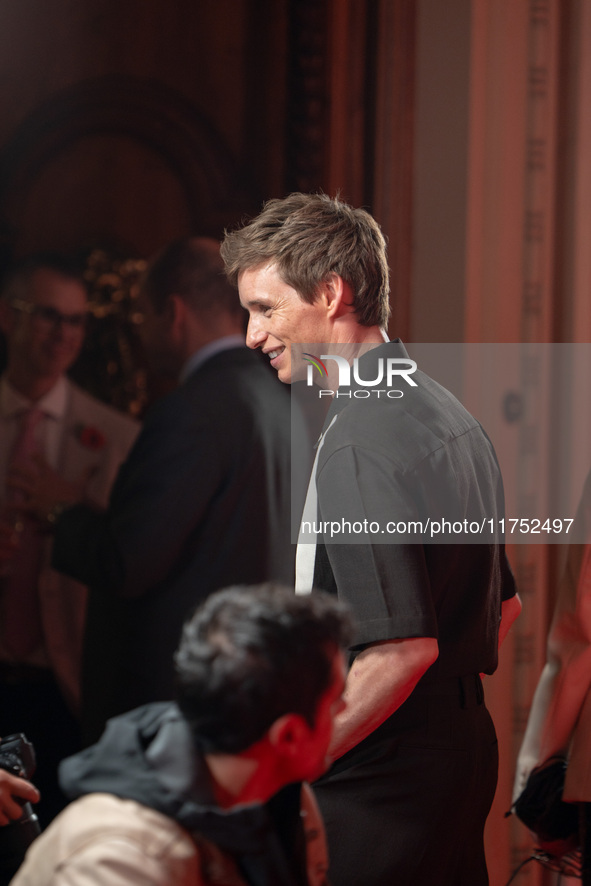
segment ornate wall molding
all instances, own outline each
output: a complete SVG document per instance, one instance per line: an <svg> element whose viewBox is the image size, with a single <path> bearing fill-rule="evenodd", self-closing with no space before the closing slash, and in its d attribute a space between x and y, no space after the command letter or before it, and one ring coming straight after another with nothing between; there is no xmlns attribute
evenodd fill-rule
<svg viewBox="0 0 591 886"><path fill-rule="evenodd" d="M29 115L0 151L0 221L6 226L5 210L10 200L25 193L45 164L73 143L84 137L109 134L125 135L157 151L178 178L184 190L192 222L198 230L205 219L217 219L229 214L234 206L244 207L243 187L238 178L236 165L223 141L206 118L179 92L158 81L123 75L107 75L80 82L50 97Z"/></svg>
<svg viewBox="0 0 591 886"><path fill-rule="evenodd" d="M290 38L286 189L310 191L322 188L374 213L389 241L394 331L405 338L409 332L412 248L411 240L416 0L297 0L290 0Z"/></svg>
<svg viewBox="0 0 591 886"><path fill-rule="evenodd" d="M328 109L329 103L327 58L328 0L292 0L289 4L288 26L289 30L286 153L286 189L308 192L317 190L325 185L326 159L326 148L328 140Z"/></svg>
<svg viewBox="0 0 591 886"><path fill-rule="evenodd" d="M376 57L375 73L376 87L375 127L372 170L372 205L388 241L388 254L391 273L391 303L392 307L391 334L408 340L410 336L410 302L412 293L413 215L413 197L415 100L416 38L417 17L416 0L399 0L395 3L381 0L375 25Z"/></svg>

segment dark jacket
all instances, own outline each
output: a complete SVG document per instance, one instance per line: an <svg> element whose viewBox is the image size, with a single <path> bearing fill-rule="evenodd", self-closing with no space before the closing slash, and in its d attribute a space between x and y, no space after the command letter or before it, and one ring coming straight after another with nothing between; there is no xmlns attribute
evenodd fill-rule
<svg viewBox="0 0 591 886"><path fill-rule="evenodd" d="M321 886L325 881L326 862L322 828L309 787L298 784L287 786L265 805L250 805L223 812L215 805L207 768L176 705L167 703L148 705L110 721L100 743L61 763L60 780L64 790L75 802L69 806L31 848L14 886L72 883L114 884L138 882L170 886L193 886L209 884L251 884L255 886Z"/></svg>
<svg viewBox="0 0 591 886"><path fill-rule="evenodd" d="M212 357L173 392L156 403L147 415L142 430L115 483L107 511L102 515L81 504L64 512L56 527L53 555L54 567L90 586L83 672L83 723L87 742L97 741L109 717L149 702L173 698L173 657L184 621L211 592L233 584L252 584L271 579L293 582L293 551L290 542L290 396L252 351L237 347Z"/></svg>

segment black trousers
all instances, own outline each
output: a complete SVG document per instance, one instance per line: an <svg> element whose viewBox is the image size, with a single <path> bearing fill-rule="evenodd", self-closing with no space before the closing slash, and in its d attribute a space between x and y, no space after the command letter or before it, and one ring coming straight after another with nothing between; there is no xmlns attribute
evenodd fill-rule
<svg viewBox="0 0 591 886"><path fill-rule="evenodd" d="M495 730L484 703L480 679L472 675L431 686L419 686L398 711L375 732L337 762L314 786L327 830L330 861L329 879L334 886L469 886L488 886L483 840L484 824L495 794L498 766L498 751Z"/></svg>

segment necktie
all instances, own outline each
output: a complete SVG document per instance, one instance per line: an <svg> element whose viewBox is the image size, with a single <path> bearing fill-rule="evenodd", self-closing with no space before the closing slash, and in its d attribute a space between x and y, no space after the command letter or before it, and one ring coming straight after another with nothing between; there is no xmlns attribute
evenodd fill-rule
<svg viewBox="0 0 591 886"><path fill-rule="evenodd" d="M23 513L19 516L18 547L7 574L2 580L3 622L2 626L3 644L16 661L22 661L33 651L41 645L43 636L38 595L38 579L43 548L43 537L34 521ZM35 454L41 454L36 441L36 429L45 414L41 410L33 407L22 414L19 429L10 460L10 466L29 466ZM8 490L6 499L10 505L18 507L24 500L24 494L17 490Z"/></svg>

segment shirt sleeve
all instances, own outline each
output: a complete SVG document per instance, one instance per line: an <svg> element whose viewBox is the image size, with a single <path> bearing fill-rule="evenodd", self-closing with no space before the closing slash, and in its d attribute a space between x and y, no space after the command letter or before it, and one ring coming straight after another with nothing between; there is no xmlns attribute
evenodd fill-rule
<svg viewBox="0 0 591 886"><path fill-rule="evenodd" d="M412 521L418 518L419 511L402 478L379 454L361 447L347 446L335 450L319 468L317 481L322 543L318 545L315 585L333 592L338 588L338 595L352 608L357 626L356 646L392 639L415 637L437 637L437 621L432 599L430 582L422 543L395 542L385 528L390 521Z"/></svg>

